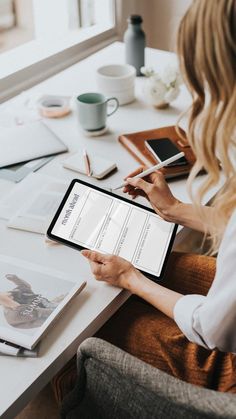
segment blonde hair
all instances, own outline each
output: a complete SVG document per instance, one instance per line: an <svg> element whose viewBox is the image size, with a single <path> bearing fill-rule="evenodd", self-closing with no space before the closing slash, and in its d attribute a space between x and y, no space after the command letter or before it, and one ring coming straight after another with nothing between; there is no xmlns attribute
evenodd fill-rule
<svg viewBox="0 0 236 419"><path fill-rule="evenodd" d="M207 177L196 194L192 194L193 200L199 211L203 196L209 189L218 184L220 177L219 161L226 180L225 185L215 198L212 204L215 209L213 219L209 220L204 219L204 213L201 212L202 219L212 239L212 252L216 251L223 234L226 224L236 205L236 170L231 158L234 152L236 157L236 140L235 136L236 119L236 0L195 0L181 21L178 36L178 51L182 73L193 100L190 113L188 132L188 138L197 159L188 180L191 189L192 182L201 169L205 169Z"/></svg>

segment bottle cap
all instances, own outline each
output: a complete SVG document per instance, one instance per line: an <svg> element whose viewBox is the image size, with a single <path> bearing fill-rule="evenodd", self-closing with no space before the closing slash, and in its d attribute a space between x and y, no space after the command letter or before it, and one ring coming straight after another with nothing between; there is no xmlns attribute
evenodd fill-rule
<svg viewBox="0 0 236 419"><path fill-rule="evenodd" d="M128 19L128 23L137 24L139 24L143 22L143 20L141 16L139 15L131 15Z"/></svg>

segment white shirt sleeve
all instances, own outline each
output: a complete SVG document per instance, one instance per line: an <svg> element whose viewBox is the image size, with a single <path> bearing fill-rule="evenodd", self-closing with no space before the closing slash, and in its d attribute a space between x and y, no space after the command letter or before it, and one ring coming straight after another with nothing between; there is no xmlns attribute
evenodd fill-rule
<svg viewBox="0 0 236 419"><path fill-rule="evenodd" d="M189 340L210 349L217 348L222 351L236 353L236 211L234 211L226 229L219 251L217 262L216 275L207 296L195 295L186 295L179 299L174 308L174 318L178 326Z"/></svg>

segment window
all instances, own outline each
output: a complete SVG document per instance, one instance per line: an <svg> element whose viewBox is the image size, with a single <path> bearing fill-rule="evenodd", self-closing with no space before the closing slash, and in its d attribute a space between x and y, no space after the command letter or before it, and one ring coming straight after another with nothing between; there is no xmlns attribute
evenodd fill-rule
<svg viewBox="0 0 236 419"><path fill-rule="evenodd" d="M87 27L98 24L102 24L106 25L107 22L111 22L114 20L113 15L113 6L111 1L107 0L80 0L79 2L80 18L80 22L82 27Z"/></svg>
<svg viewBox="0 0 236 419"><path fill-rule="evenodd" d="M65 55L62 60L57 59L57 71L60 70L59 60L62 66L69 65L78 60L79 50L81 54L97 42L107 39L116 33L115 24L115 0L0 0L0 101L1 99L1 80L26 68L56 55L65 51ZM54 58L54 62L47 66L52 70L52 66L56 63ZM88 45L84 46L86 41L91 41Z"/></svg>
<svg viewBox="0 0 236 419"><path fill-rule="evenodd" d="M97 26L105 28L114 26L114 2L110 0L0 0L0 34L1 38L0 47L0 53L18 46L31 40L43 40L47 42L57 38L61 38L80 29Z"/></svg>

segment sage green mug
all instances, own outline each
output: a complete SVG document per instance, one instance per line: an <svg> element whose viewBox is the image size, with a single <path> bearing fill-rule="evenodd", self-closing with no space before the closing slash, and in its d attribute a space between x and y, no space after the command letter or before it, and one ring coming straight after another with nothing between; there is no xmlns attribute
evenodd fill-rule
<svg viewBox="0 0 236 419"><path fill-rule="evenodd" d="M113 97L107 98L102 94L98 93L85 93L77 96L77 103L78 115L79 121L83 129L90 132L102 130L106 127L106 122L107 118L116 112L119 106L119 102L117 98ZM116 102L115 103L114 107L109 113L107 109L108 103L112 101Z"/></svg>

